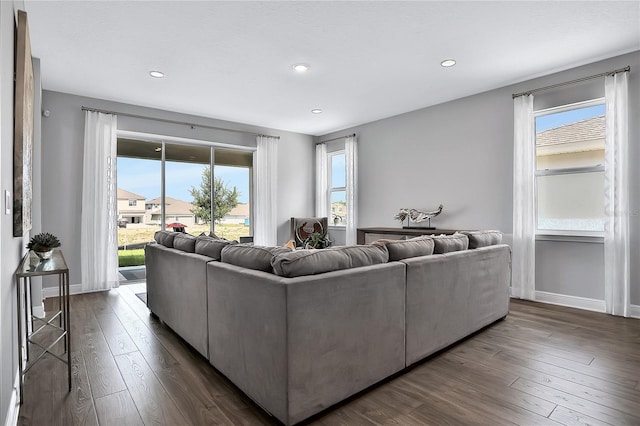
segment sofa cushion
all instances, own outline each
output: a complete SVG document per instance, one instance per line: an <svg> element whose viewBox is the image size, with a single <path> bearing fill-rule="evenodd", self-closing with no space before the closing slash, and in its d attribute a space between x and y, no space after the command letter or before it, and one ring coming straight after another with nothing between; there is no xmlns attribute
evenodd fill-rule
<svg viewBox="0 0 640 426"><path fill-rule="evenodd" d="M434 254L441 254L449 252L459 251L468 249L469 243L469 238L465 235L460 233L456 233L452 235L442 235L433 237L434 243Z"/></svg>
<svg viewBox="0 0 640 426"><path fill-rule="evenodd" d="M284 247L271 247L259 246L248 244L231 244L224 247L221 252L221 261L223 262L250 269L273 273L273 269L271 263L273 257L278 254L291 252L291 249Z"/></svg>
<svg viewBox="0 0 640 426"><path fill-rule="evenodd" d="M385 263L389 260L389 253L385 245L360 245L358 246L341 246L318 250L313 249L309 250L298 250L286 253L275 255L272 261L273 270L275 274L286 277L294 277L317 274L333 271Z"/></svg>
<svg viewBox="0 0 640 426"><path fill-rule="evenodd" d="M169 248L173 248L173 244L174 238L177 233L170 231L161 231L163 230L155 232L154 237L154 238L157 243Z"/></svg>
<svg viewBox="0 0 640 426"><path fill-rule="evenodd" d="M434 248L434 242L432 236L420 236L406 240L389 240L385 239L376 241L374 244L385 245L389 253L389 261L396 261L408 258L423 256L433 254Z"/></svg>
<svg viewBox="0 0 640 426"><path fill-rule="evenodd" d="M469 239L469 249L474 249L494 245L500 244L502 240L502 232L495 230L481 230L477 231L461 231L460 233L466 235Z"/></svg>
<svg viewBox="0 0 640 426"><path fill-rule="evenodd" d="M186 252L193 253L195 252L196 237L189 234L181 233L175 233L173 241L173 248Z"/></svg>
<svg viewBox="0 0 640 426"><path fill-rule="evenodd" d="M195 253L204 255L209 257L215 260L221 260L221 255L222 249L228 245L232 244L236 244L236 242L217 238L210 237L205 235L201 235L196 238L195 247Z"/></svg>

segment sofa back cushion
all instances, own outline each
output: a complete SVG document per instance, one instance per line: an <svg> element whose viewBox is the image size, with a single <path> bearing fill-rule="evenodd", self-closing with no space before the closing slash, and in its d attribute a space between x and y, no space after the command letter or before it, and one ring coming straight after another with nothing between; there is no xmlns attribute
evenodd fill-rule
<svg viewBox="0 0 640 426"><path fill-rule="evenodd" d="M179 250L186 252L193 253L195 252L196 237L189 234L181 233L174 233L176 234L173 239L173 248Z"/></svg>
<svg viewBox="0 0 640 426"><path fill-rule="evenodd" d="M227 246L233 244L237 244L237 241L232 241L211 237L205 235L201 235L196 238L195 247L195 253L207 256L215 260L221 260L221 255L222 249Z"/></svg>
<svg viewBox="0 0 640 426"><path fill-rule="evenodd" d="M389 253L389 261L398 261L403 259L428 255L433 254L434 248L434 242L432 236L421 236L406 240L389 240L385 239L376 241L374 244L379 245L385 245Z"/></svg>
<svg viewBox="0 0 640 426"><path fill-rule="evenodd" d="M460 233L456 233L452 235L441 235L433 237L434 243L434 254L441 254L456 251L467 250L469 246L469 238L465 235Z"/></svg>
<svg viewBox="0 0 640 426"><path fill-rule="evenodd" d="M318 250L298 250L276 255L273 259L272 264L274 273L281 276L288 277L294 277L317 274L333 271L373 265L388 262L389 256L387 248L383 245L361 245L357 246L341 246Z"/></svg>
<svg viewBox="0 0 640 426"><path fill-rule="evenodd" d="M175 235L177 235L177 233L170 231L161 231L163 230L155 232L154 237L154 238L157 243L169 248L172 248Z"/></svg>
<svg viewBox="0 0 640 426"><path fill-rule="evenodd" d="M273 269L271 265L272 258L278 254L291 252L291 249L284 247L269 247L244 244L231 244L224 247L221 252L221 261L223 262L250 269L273 273Z"/></svg>
<svg viewBox="0 0 640 426"><path fill-rule="evenodd" d="M474 249L494 245L500 244L502 240L502 232L495 230L481 230L477 231L461 231L461 233L467 236L469 240L469 249Z"/></svg>

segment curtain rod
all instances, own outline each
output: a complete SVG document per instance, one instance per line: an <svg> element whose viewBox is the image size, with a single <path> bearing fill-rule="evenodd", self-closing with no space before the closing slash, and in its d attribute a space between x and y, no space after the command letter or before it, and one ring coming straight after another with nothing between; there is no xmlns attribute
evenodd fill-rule
<svg viewBox="0 0 640 426"><path fill-rule="evenodd" d="M594 75L573 80L544 87L538 88L532 90L514 94L512 94L512 98L515 98L521 96L533 94L533 93L550 89L563 86L577 83L593 79L610 75L614 75L621 72L630 72L630 66L627 67Z"/></svg>
<svg viewBox="0 0 640 426"><path fill-rule="evenodd" d="M206 125L174 120L150 117L134 114L112 111L89 107L81 106L82 111L89 111L128 117L149 120L157 121L174 124L190 126L193 130L197 127L223 131L239 133L257 136L261 136L272 137L280 139L280 136L276 136L246 131Z"/></svg>
<svg viewBox="0 0 640 426"><path fill-rule="evenodd" d="M354 134L350 134L322 141L317 142L316 145L319 144L325 143L342 139L349 137L355 137L356 135L356 133L352 133Z"/></svg>

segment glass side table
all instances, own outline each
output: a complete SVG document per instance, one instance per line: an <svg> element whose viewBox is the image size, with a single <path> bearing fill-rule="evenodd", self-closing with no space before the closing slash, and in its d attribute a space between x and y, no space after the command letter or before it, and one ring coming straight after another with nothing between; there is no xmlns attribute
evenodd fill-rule
<svg viewBox="0 0 640 426"><path fill-rule="evenodd" d="M71 391L71 360L70 337L69 302L69 270L62 252L56 248L49 259L43 261L30 250L23 258L16 273L17 283L17 301L18 333L19 343L18 347L20 400L21 405L23 401L23 390L24 376L44 355L48 353L67 365L69 391ZM58 275L58 288L59 294L57 311L47 320L32 315L30 306L31 278L46 275ZM44 329L53 329L55 334L52 342L48 344L41 344L33 338ZM31 361L30 359L29 343L43 350L40 354ZM52 353L52 348L62 340L64 345L64 350L62 354ZM23 363L22 348L24 344L26 348L26 362ZM23 336L22 323L24 319L26 342L23 342ZM29 324L30 320L32 327L29 333ZM62 355L66 354L66 360Z"/></svg>

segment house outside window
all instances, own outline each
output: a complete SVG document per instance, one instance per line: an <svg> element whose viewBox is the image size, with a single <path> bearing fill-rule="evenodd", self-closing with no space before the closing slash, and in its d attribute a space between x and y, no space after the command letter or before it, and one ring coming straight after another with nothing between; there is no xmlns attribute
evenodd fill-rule
<svg viewBox="0 0 640 426"><path fill-rule="evenodd" d="M346 187L346 162L344 150L328 153L328 164L329 169L328 178L329 225L338 226L342 227L346 226L347 218Z"/></svg>
<svg viewBox="0 0 640 426"><path fill-rule="evenodd" d="M604 159L605 137L605 112L604 99L595 100L535 112L536 138L536 183L537 233L556 235L602 235L604 228Z"/></svg>
<svg viewBox="0 0 640 426"><path fill-rule="evenodd" d="M137 206L137 200L133 199L129 199L128 202L129 207L133 207Z"/></svg>

